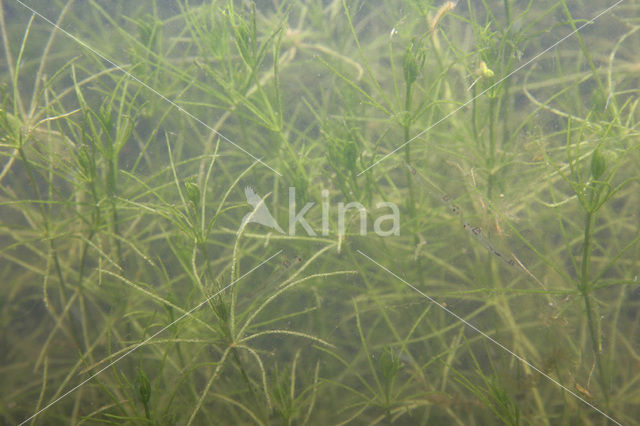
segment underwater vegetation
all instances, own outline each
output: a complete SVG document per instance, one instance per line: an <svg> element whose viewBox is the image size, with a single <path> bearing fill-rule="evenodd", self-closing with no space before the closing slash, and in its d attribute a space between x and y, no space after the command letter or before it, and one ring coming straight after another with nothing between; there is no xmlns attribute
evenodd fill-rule
<svg viewBox="0 0 640 426"><path fill-rule="evenodd" d="M194 0L90 1L0 0L0 424L310 424L593 425L640 424L640 55L640 5L638 1L428 0Z"/></svg>

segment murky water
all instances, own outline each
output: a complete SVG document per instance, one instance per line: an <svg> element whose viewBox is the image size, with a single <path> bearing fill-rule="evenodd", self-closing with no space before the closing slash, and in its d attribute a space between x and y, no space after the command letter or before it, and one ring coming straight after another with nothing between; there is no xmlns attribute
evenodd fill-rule
<svg viewBox="0 0 640 426"><path fill-rule="evenodd" d="M60 2L1 0L0 218L1 424L348 424L636 424L638 416L638 281L640 256L638 169L638 2L516 1L338 1Z"/></svg>

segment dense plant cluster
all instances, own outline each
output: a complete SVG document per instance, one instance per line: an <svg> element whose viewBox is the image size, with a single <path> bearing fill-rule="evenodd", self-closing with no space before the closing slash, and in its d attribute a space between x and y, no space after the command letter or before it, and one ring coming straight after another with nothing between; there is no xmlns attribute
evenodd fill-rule
<svg viewBox="0 0 640 426"><path fill-rule="evenodd" d="M508 0L441 2L431 0L179 1L0 1L0 322L0 423L263 424L579 424L634 423L640 416L640 298L639 133L639 3L629 0L612 6L608 2ZM399 233L373 233L373 222L388 213L379 204L399 206ZM307 227L288 225L308 202ZM269 210L270 221L252 219Z"/></svg>

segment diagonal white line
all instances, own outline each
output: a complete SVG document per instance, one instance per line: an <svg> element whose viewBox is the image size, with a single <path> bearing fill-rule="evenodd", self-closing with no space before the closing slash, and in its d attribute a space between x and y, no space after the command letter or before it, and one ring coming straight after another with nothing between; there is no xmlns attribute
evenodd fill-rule
<svg viewBox="0 0 640 426"><path fill-rule="evenodd" d="M619 0L611 6L603 10L591 19L545 49L518 67L502 78L497 81L475 96L437 121L402 144L365 169L356 176L360 176L404 147L413 141L426 133L461 110L465 108L471 103L501 83L529 65L587 26L592 24L602 16L610 12L625 0Z"/></svg>
<svg viewBox="0 0 640 426"><path fill-rule="evenodd" d="M439 303L434 299L417 288L358 249L357 251L363 256L393 276L418 293L432 303L485 338L514 357L522 363L528 366L558 386L614 423L621 426L623 425L611 417L594 405L584 399L570 389L560 383L555 379L545 373L521 356L515 353L511 350L454 312Z"/></svg>
<svg viewBox="0 0 640 426"><path fill-rule="evenodd" d="M124 74L162 99L170 104L178 110L194 120L250 157L280 176L283 175L276 170L218 131L176 103L130 73L121 66L114 62L80 39L65 30L31 7L20 0L14 0L18 3L71 39L105 61Z"/></svg>
<svg viewBox="0 0 640 426"><path fill-rule="evenodd" d="M236 280L232 282L201 302L197 305L143 341L129 350L101 369L41 409L36 412L28 418L22 421L18 426L23 425L64 398L72 393L79 388L130 354L146 344L151 340L168 329L173 325L190 315L201 307L206 303L215 297L228 289L248 275L268 262L282 252L282 249L277 252L241 276Z"/></svg>

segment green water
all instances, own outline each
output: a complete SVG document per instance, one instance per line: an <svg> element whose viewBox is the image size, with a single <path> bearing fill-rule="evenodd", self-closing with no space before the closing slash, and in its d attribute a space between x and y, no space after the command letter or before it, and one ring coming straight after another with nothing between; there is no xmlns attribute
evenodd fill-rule
<svg viewBox="0 0 640 426"><path fill-rule="evenodd" d="M456 4L426 0L190 1L0 1L0 50L0 424L331 424L480 425L637 424L640 417L640 190L639 182L640 6L637 1L463 1Z"/></svg>

